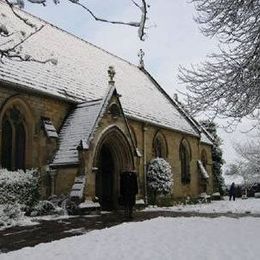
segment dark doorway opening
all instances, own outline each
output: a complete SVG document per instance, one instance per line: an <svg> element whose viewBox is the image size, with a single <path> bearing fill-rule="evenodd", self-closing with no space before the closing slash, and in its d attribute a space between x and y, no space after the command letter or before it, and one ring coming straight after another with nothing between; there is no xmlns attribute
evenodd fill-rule
<svg viewBox="0 0 260 260"><path fill-rule="evenodd" d="M114 203L114 170L115 172L114 160L108 145L104 144L102 147L100 154L99 168L99 172L96 176L96 195L99 199L102 210L113 210L115 206Z"/></svg>

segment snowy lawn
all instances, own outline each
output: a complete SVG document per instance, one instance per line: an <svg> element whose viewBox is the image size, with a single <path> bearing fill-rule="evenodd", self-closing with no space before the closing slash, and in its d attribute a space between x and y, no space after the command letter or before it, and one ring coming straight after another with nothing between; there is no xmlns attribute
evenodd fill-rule
<svg viewBox="0 0 260 260"><path fill-rule="evenodd" d="M260 214L260 198L256 199L257 198L249 198L245 200L243 200L239 198L234 201L229 201L226 197L225 200L217 201L213 201L210 203L191 205L182 205L171 207L149 207L144 210L147 211L157 211L162 210L169 211L188 212L209 213L245 213Z"/></svg>
<svg viewBox="0 0 260 260"><path fill-rule="evenodd" d="M67 238L49 243L41 244L31 248L26 248L5 254L0 254L0 260L11 259L27 260L78 259L89 259L93 260L100 259L126 260L137 259L159 259L173 259L190 260L195 259L226 260L259 259L260 251L259 243L260 239L260 218L247 217L241 218L228 218L226 217L214 218L192 217L166 218L161 217L156 219L139 222L126 223L106 229L93 231L83 235L74 237ZM208 204L202 204L182 206L178 206L166 208L147 208L146 211L151 210L165 210L182 212L192 211L204 213L225 213L229 212L238 213L260 213L260 199L251 198L246 200L237 199L236 201L214 201Z"/></svg>
<svg viewBox="0 0 260 260"><path fill-rule="evenodd" d="M110 228L97 231L93 231L84 235L55 241L51 243L41 244L32 248L26 248L6 254L0 254L0 260L10 259L29 260L42 259L46 260L84 259L111 259L115 260L130 259L170 259L193 260L191 259L219 260L230 260L259 259L260 251L259 243L260 237L260 218L255 218L249 217L237 219L224 217L211 219L195 217L189 218L165 218L161 217L159 218L142 222L130 223L126 223Z"/></svg>

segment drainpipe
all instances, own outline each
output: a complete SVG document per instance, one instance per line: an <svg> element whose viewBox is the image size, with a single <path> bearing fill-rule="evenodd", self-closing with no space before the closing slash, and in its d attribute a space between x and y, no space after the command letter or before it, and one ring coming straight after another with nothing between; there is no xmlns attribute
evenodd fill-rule
<svg viewBox="0 0 260 260"><path fill-rule="evenodd" d="M146 206L148 204L147 195L147 182L146 173L147 160L146 141L146 135L145 133L148 129L146 125L143 125L143 168L144 184L144 201Z"/></svg>

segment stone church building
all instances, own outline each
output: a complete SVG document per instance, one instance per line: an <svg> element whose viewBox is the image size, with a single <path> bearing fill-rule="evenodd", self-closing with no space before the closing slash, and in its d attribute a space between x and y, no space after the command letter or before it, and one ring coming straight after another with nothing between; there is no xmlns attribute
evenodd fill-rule
<svg viewBox="0 0 260 260"><path fill-rule="evenodd" d="M27 18L38 27L43 25L42 29L24 42L22 51L29 52L32 57L38 60L57 60L57 64L34 62L22 62L6 59L0 65L0 167L12 170L37 168L41 175L41 194L46 198L53 194L69 194L74 190L81 190L85 200L90 203L95 198L103 208L113 209L118 207L120 173L125 170L136 170L138 177L139 194L138 198L146 202L147 197L146 172L150 160L156 157L162 157L170 163L174 175L174 183L171 194L173 198L196 197L203 192L212 193L212 142L208 133L185 111L177 100L170 97L142 65L137 66L27 13L21 12L22 16ZM27 32L28 26L15 17L4 4L0 1L0 15L2 20L13 29Z"/></svg>

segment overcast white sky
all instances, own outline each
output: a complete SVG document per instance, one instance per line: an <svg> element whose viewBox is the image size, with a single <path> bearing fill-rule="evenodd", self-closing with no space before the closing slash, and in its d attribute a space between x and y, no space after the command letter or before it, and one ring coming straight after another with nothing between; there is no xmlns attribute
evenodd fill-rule
<svg viewBox="0 0 260 260"><path fill-rule="evenodd" d="M179 65L186 66L190 64L196 64L205 59L206 55L217 50L217 41L206 38L201 34L197 25L192 18L195 14L194 6L185 0L147 0L151 5L149 12L149 24L154 25L148 30L148 34L145 42L141 42L137 36L137 29L124 26L111 25L102 23L95 22L90 16L79 7L64 1L59 6L55 6L49 1L48 7L42 7L38 5L27 5L26 10L46 20L51 23L115 54L137 65L139 59L137 56L140 47L145 51L145 67L171 96L178 91L185 91L185 87L178 82L177 76ZM97 16L114 20L118 20L131 21L139 19L140 11L134 7L130 0L93 0L83 1L95 12ZM227 134L222 130L218 131L224 142L224 158L227 163L234 161L236 156L231 144L244 140L246 136L240 133L241 126L237 131L231 134ZM243 129L247 129L248 123L243 123Z"/></svg>

